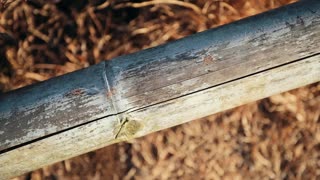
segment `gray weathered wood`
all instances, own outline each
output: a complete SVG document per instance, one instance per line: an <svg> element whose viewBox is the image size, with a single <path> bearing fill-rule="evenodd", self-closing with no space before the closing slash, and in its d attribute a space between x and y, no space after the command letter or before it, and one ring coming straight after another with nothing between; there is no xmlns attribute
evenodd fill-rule
<svg viewBox="0 0 320 180"><path fill-rule="evenodd" d="M320 81L320 1L311 0L294 4L194 35L171 43L112 60L38 84L5 94L0 97L0 165L5 165L0 168L0 172L5 178L16 175L117 142L133 137L137 137L227 109L252 101L315 82Z"/></svg>
<svg viewBox="0 0 320 180"><path fill-rule="evenodd" d="M0 155L0 169L1 179L5 179L22 174L35 169L66 159L115 143L132 138L138 137L166 128L190 121L191 120L224 110L281 92L319 81L320 55L316 56L256 74L214 87L155 105L137 110L129 112L123 114L128 120L119 132L120 127L116 115L110 116L54 135L1 154ZM114 138L116 133L119 133L118 138Z"/></svg>
<svg viewBox="0 0 320 180"><path fill-rule="evenodd" d="M86 69L48 80L44 82L13 91L0 96L0 151L44 136L50 134L90 121L116 113L107 94L108 88L106 83L104 66L101 64Z"/></svg>

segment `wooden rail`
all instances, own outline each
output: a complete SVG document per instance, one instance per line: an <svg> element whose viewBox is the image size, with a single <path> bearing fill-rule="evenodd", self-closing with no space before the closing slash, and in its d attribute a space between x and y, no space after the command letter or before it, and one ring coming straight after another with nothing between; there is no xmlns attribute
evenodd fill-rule
<svg viewBox="0 0 320 180"><path fill-rule="evenodd" d="M106 61L88 68L14 91L4 94L0 96L0 179L4 179L22 174L35 169L94 150L110 144L141 136L228 109L278 93L316 82L320 80L320 1L316 0L303 1L190 36L180 40L133 54L116 58L110 61Z"/></svg>

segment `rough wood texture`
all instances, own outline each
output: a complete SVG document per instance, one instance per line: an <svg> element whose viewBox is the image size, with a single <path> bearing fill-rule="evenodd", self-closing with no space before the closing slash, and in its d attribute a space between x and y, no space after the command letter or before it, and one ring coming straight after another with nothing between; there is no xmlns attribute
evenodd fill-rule
<svg viewBox="0 0 320 180"><path fill-rule="evenodd" d="M181 98L174 99L154 106L126 113L127 119L128 120L120 132L118 138L114 138L115 133L119 130L119 126L114 127L118 122L115 116L110 116L46 138L10 151L5 153L0 154L0 162L3 166L0 169L1 179L16 176L43 166L79 155L104 146L131 138L142 136L149 133L179 124L220 111L227 109L252 101L304 85L319 81L320 55L318 55L310 58L283 66L261 73L236 80L229 83L185 96Z"/></svg>
<svg viewBox="0 0 320 180"><path fill-rule="evenodd" d="M105 71L104 67L100 65L96 65L86 69L48 80L48 81L17 90L0 96L0 151L41 137L50 134L90 121L116 113L114 110L107 95L107 87L105 77Z"/></svg>
<svg viewBox="0 0 320 180"><path fill-rule="evenodd" d="M108 145L128 138L137 137L227 109L252 101L315 82L320 81L320 2L316 0L311 0L298 3L252 17L224 26L201 33L161 46L130 55L117 58L80 71L56 78L49 81L8 93L0 96L0 164L4 165L0 169L1 178L7 178Z"/></svg>

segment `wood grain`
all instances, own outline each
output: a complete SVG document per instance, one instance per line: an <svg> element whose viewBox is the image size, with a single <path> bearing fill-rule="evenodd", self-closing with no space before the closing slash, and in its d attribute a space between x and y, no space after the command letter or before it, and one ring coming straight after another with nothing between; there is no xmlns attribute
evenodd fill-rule
<svg viewBox="0 0 320 180"><path fill-rule="evenodd" d="M4 179L17 175L118 142L131 138L139 137L153 132L183 123L275 94L316 82L320 80L320 2L316 0L300 2L194 35L174 42L133 54L116 58L110 61L106 61L94 66L5 94L0 96L0 173Z"/></svg>
<svg viewBox="0 0 320 180"><path fill-rule="evenodd" d="M119 131L118 120L114 115L69 130L23 146L7 152L0 154L0 164L3 165L0 169L1 179L5 179L22 174L35 169L97 149L101 148L105 146L132 138L138 137L163 129L187 122L194 119L231 108L281 92L319 81L320 73L320 54L306 59L285 65L250 76L229 82L225 84L194 93L162 103L122 114L128 118L127 127L122 129L117 139L114 135ZM129 121L134 121L131 125Z"/></svg>

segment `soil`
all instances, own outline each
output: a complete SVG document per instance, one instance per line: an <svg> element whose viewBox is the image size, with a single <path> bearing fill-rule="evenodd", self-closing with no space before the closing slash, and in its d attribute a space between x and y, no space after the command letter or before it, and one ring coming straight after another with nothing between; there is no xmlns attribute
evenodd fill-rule
<svg viewBox="0 0 320 180"><path fill-rule="evenodd" d="M311 85L280 94L207 117L123 143L113 145L33 171L14 179L180 179L320 179L320 82ZM0 0L0 91L5 92L83 68L119 56L162 44L174 40L293 2L292 0L187 0L183 1L173 0L164 1L160 0L147 1L135 0L82 0L76 1L62 0Z"/></svg>

